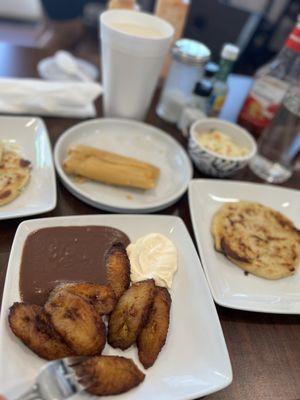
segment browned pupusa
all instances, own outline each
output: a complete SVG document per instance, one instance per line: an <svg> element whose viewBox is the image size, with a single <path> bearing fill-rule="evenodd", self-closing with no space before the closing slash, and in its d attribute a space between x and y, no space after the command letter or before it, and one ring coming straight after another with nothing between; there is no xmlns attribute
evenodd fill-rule
<svg viewBox="0 0 300 400"><path fill-rule="evenodd" d="M17 152L13 151L6 151L2 150L3 152L0 162L0 206L4 205L9 203L19 196L22 190L27 184L29 182L31 165L30 161L21 158L21 157Z"/></svg>
<svg viewBox="0 0 300 400"><path fill-rule="evenodd" d="M276 211L257 203L251 202L242 201L234 203L228 203L221 207L219 211L214 215L211 228L216 250L225 254L227 258L243 269L258 276L269 279L279 279L294 274L295 270L300 259L300 234L291 221L283 215Z"/></svg>

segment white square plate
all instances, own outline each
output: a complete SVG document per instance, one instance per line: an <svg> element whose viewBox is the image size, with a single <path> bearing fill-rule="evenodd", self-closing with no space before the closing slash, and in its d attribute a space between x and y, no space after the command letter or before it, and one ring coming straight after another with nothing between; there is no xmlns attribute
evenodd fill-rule
<svg viewBox="0 0 300 400"><path fill-rule="evenodd" d="M22 156L31 161L32 168L30 180L19 196L10 203L0 207L0 220L21 217L38 214L50 211L56 207L56 187L55 172L52 159L51 148L46 127L41 119L33 117L0 117L0 140L7 140L18 147Z"/></svg>
<svg viewBox="0 0 300 400"><path fill-rule="evenodd" d="M291 314L300 314L300 269L293 276L275 281L268 280L257 277L251 274L245 275L243 270L239 268L231 262L222 254L215 251L213 240L210 230L211 222L213 215L224 203L245 200L259 202L282 213L292 220L296 227L300 228L300 191L281 188L264 184L256 184L241 182L234 182L218 180L199 180L190 181L189 192L189 203L193 226L201 259L214 300L219 304L226 307L237 309L260 312Z"/></svg>
<svg viewBox="0 0 300 400"><path fill-rule="evenodd" d="M166 216L93 215L89 216L77 216L30 220L20 224L15 237L10 257L5 285L0 324L0 389L6 387L10 395L10 388L25 380L31 381L45 361L39 358L22 344L12 333L7 322L8 309L15 301L19 301L19 268L24 242L29 234L36 229L53 226L88 225L103 225L110 226L123 230L134 242L139 236L154 232L158 232L167 236L173 241L178 250L178 268L171 291L172 302L169 332L166 343L153 367L147 370L145 381L138 387L122 395L110 397L108 399L153 400L174 400L193 399L221 389L230 384L232 377L231 367L225 342L214 304L207 285L196 251L184 224L180 218ZM138 366L143 369L138 360L136 348L131 348L124 352L112 348L107 344L103 354L120 354L134 359Z"/></svg>

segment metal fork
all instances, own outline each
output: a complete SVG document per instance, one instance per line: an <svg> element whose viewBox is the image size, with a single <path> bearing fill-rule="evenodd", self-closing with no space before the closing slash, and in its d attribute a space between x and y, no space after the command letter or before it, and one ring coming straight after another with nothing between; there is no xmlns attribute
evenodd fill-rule
<svg viewBox="0 0 300 400"><path fill-rule="evenodd" d="M76 374L75 368L79 366L81 362L87 358L85 357L70 357L49 362L41 368L35 380L35 382L30 389L14 400L34 400L38 399L45 400L63 400L83 391L88 388L87 382L89 382L86 376L77 377Z"/></svg>

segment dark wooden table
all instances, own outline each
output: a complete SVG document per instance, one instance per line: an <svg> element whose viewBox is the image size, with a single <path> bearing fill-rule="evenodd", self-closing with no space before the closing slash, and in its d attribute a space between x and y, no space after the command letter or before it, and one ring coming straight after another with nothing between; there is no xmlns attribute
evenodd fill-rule
<svg viewBox="0 0 300 400"><path fill-rule="evenodd" d="M293 400L300 399L300 316L277 315L246 312L216 306L220 318L233 368L233 383L226 389L206 397L212 400ZM35 49L15 47L0 43L0 76L19 77L36 77L36 63L48 54L44 51ZM69 193L58 180L58 200L55 210L40 217L82 214L97 214L102 212L83 203ZM0 292L2 297L5 274L10 250L15 232L22 219L14 219L0 222ZM52 146L63 131L80 121L76 119L54 118L44 118L52 141ZM176 215L183 219L194 240L186 193L175 205L161 212L163 214ZM155 113L155 105L158 95L157 93L146 121L166 131L186 147L186 143L175 127L160 120ZM236 175L234 179L260 182L250 170L246 169ZM300 174L293 176L284 186L300 189ZM245 89L242 80L234 82ZM228 110L228 115L231 119L234 113ZM99 102L99 116L101 116L101 107ZM195 177L200 177L199 173L195 172ZM235 101L240 101L238 94Z"/></svg>

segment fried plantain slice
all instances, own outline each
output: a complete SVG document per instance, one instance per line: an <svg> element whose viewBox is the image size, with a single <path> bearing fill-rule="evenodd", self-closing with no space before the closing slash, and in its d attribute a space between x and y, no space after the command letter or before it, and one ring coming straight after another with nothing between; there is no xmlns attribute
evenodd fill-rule
<svg viewBox="0 0 300 400"><path fill-rule="evenodd" d="M145 368L151 367L154 363L165 343L168 331L170 314L171 300L170 294L166 288L156 287L153 303L148 319L139 336L137 341L139 360Z"/></svg>
<svg viewBox="0 0 300 400"><path fill-rule="evenodd" d="M82 378L81 382L88 385L89 383L93 382L91 386L88 387L87 391L92 394L100 396L121 394L137 386L144 380L145 376L138 368L132 360L119 356L96 356L88 359L76 367L76 372L79 377L88 376L88 378Z"/></svg>
<svg viewBox="0 0 300 400"><path fill-rule="evenodd" d="M115 306L117 301L114 292L111 287L105 285L83 282L76 282L72 283L69 283L59 286L71 293L81 296L90 302L94 307L98 313L102 315L111 313Z"/></svg>
<svg viewBox="0 0 300 400"><path fill-rule="evenodd" d="M154 296L155 285L153 280L147 280L135 283L122 295L110 317L108 325L108 343L113 347L117 347L124 350L131 346L136 340L139 334L147 320Z"/></svg>
<svg viewBox="0 0 300 400"><path fill-rule="evenodd" d="M129 259L127 255L126 249L122 243L116 243L110 248L106 255L105 262L107 281L113 290L115 294L118 300L124 292L129 288L130 282L130 263Z"/></svg>
<svg viewBox="0 0 300 400"><path fill-rule="evenodd" d="M74 355L74 351L71 350L54 329L49 321L45 312L41 306L24 303L15 303L10 308L8 318L10 327L15 335L28 347L40 357L49 360L53 360L69 356Z"/></svg>
<svg viewBox="0 0 300 400"><path fill-rule="evenodd" d="M92 355L101 354L105 344L105 326L101 318L92 305L82 297L69 292L64 289L54 289L45 305L45 311L49 314L50 320L55 329L74 352L78 355Z"/></svg>

